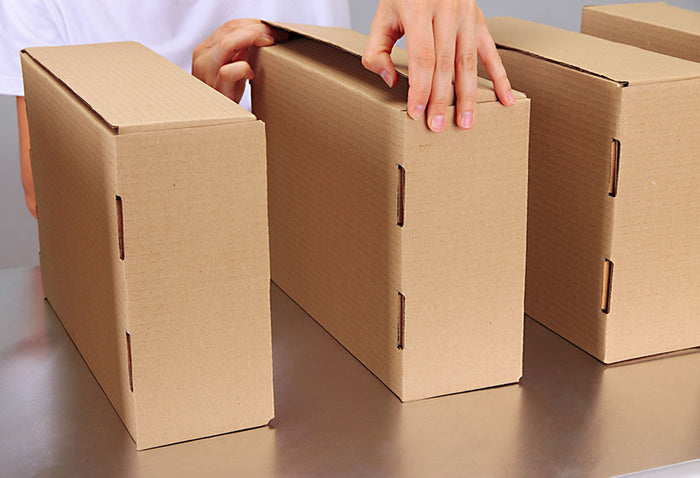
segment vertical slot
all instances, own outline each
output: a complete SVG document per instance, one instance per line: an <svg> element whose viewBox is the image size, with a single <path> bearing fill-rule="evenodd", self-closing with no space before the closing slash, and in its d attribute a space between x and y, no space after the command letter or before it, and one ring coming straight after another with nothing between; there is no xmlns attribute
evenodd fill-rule
<svg viewBox="0 0 700 478"><path fill-rule="evenodd" d="M619 167L620 157L620 141L616 139L613 139L611 145L610 163L610 167L609 186L608 195L612 197L616 197L617 193L618 185Z"/></svg>
<svg viewBox="0 0 700 478"><path fill-rule="evenodd" d="M119 255L120 259L124 261L124 235L123 214L123 210L122 201L121 197L117 195L116 198L117 215L118 227L118 233Z"/></svg>
<svg viewBox="0 0 700 478"><path fill-rule="evenodd" d="M402 228L404 224L405 193L405 169L400 165L398 165L398 176L397 199L397 225Z"/></svg>
<svg viewBox="0 0 700 478"><path fill-rule="evenodd" d="M604 262L603 275L603 286L601 304L601 310L607 315L610 311L611 299L612 285L613 269L614 265L613 262L606 258Z"/></svg>
<svg viewBox="0 0 700 478"><path fill-rule="evenodd" d="M132 361L132 357L131 340L130 335L127 331L126 334L127 353L128 359L128 372L129 384L131 392L133 392L133 378Z"/></svg>
<svg viewBox="0 0 700 478"><path fill-rule="evenodd" d="M397 349L403 350L404 346L404 340L405 318L405 299L404 295L400 292L398 292L398 305L397 338Z"/></svg>

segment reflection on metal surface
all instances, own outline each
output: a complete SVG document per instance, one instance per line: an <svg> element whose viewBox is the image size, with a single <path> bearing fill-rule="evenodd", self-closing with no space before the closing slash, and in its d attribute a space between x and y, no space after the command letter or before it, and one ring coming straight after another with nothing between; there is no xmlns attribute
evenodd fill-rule
<svg viewBox="0 0 700 478"><path fill-rule="evenodd" d="M134 444L72 343L41 295L38 269L0 271L0 317L4 333L0 335L0 476L287 476L508 477L576 476L589 477L618 475L700 458L700 350L696 349L607 367L533 321L526 318L524 376L520 385L512 385L404 404L275 286L272 291L276 418L266 427L136 453Z"/></svg>
<svg viewBox="0 0 700 478"><path fill-rule="evenodd" d="M696 478L700 477L700 460L694 460L692 461L653 469L630 474L620 475L613 478Z"/></svg>

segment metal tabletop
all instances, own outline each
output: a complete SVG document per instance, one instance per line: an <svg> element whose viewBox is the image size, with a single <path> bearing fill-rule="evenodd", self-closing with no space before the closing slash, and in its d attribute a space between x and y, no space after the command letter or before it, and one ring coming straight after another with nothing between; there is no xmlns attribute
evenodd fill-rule
<svg viewBox="0 0 700 478"><path fill-rule="evenodd" d="M525 318L524 375L519 385L511 385L404 404L276 286L271 289L276 416L270 426L138 452L124 426L41 293L39 268L0 270L0 477L50 476L149 477L201 476L300 477L591 477L619 475L700 458L700 348L607 367L529 318Z"/></svg>

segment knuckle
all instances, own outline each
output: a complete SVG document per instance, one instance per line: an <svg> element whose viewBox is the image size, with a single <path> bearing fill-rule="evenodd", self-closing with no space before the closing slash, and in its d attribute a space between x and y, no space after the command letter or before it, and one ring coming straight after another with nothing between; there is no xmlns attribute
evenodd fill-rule
<svg viewBox="0 0 700 478"><path fill-rule="evenodd" d="M375 57L377 56L373 54L366 54L362 56L361 61L363 66L367 69L371 69L375 62Z"/></svg>
<svg viewBox="0 0 700 478"><path fill-rule="evenodd" d="M405 5L409 12L414 13L422 12L426 11L429 7L428 3L424 0L406 0Z"/></svg>
<svg viewBox="0 0 700 478"><path fill-rule="evenodd" d="M459 100L460 108L465 109L473 109L476 104L476 95L472 92L471 92L460 95Z"/></svg>
<svg viewBox="0 0 700 478"><path fill-rule="evenodd" d="M477 65L477 56L476 52L468 52L459 56L456 61L456 65L457 69L462 70L475 70Z"/></svg>
<svg viewBox="0 0 700 478"><path fill-rule="evenodd" d="M233 20L229 20L223 24L224 30L229 31L236 29L240 24L240 19L231 19Z"/></svg>
<svg viewBox="0 0 700 478"><path fill-rule="evenodd" d="M419 51L415 58L415 63L418 68L425 69L433 69L435 66L435 56L434 52L430 49L425 49L420 51Z"/></svg>
<svg viewBox="0 0 700 478"><path fill-rule="evenodd" d="M454 67L454 58L449 55L441 55L437 57L436 66L436 70L442 73L446 73L452 71Z"/></svg>
<svg viewBox="0 0 700 478"><path fill-rule="evenodd" d="M417 99L421 99L421 100L429 98L431 92L429 86L430 85L423 86L425 85L419 85L421 86L415 85L417 86L411 86L411 96Z"/></svg>
<svg viewBox="0 0 700 478"><path fill-rule="evenodd" d="M430 99L430 104L432 108L436 108L441 111L445 109L450 106L449 96L438 95Z"/></svg>

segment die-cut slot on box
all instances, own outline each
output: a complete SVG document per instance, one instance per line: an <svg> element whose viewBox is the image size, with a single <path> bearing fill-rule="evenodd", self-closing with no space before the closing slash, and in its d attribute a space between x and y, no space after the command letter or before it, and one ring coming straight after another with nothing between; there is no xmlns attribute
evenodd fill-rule
<svg viewBox="0 0 700 478"><path fill-rule="evenodd" d="M449 106L446 132L431 133L423 120L413 120L407 116L406 52L396 48L393 55L399 71L398 84L390 90L378 76L362 68L360 57L368 37L349 30L274 23L289 32L289 41L257 50L252 61L256 75L252 85L253 112L267 125L271 278L403 401L431 397L515 382L521 377L525 243L529 100L517 91L515 107L500 105L489 82L479 81L475 126L471 131L460 130L453 122L455 107Z"/></svg>
<svg viewBox="0 0 700 478"><path fill-rule="evenodd" d="M700 91L700 64L586 35L510 18L492 18L487 21L513 85L532 99L529 174L529 206L525 312L605 363L609 363L700 346L700 187L700 96L692 93Z"/></svg>
<svg viewBox="0 0 700 478"><path fill-rule="evenodd" d="M247 111L145 47L129 42L52 48L27 48L22 55L31 140L31 158L37 196L41 270L44 293L140 449L265 425L273 415L264 125Z"/></svg>

